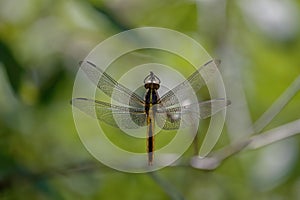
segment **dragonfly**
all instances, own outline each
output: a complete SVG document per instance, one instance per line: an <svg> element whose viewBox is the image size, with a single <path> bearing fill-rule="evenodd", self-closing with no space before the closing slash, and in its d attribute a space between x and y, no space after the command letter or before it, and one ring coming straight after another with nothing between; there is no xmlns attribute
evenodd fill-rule
<svg viewBox="0 0 300 200"><path fill-rule="evenodd" d="M184 98L189 98L191 94L187 88L191 87L194 92L198 91L213 77L217 70L216 66L219 66L220 60L213 59L204 64L194 72L186 79L172 89L167 91L159 98L158 91L161 85L161 81L152 71L145 77L144 82L145 93L143 97L129 89L117 81L91 61L86 60L81 62L80 67L88 78L93 83L105 94L122 105L117 105L102 101L80 97L71 99L71 104L82 112L95 118L113 127L119 128L121 126L127 129L132 129L147 126L146 148L148 157L148 165L152 165L154 158L154 146L155 124L164 130L176 130L186 123L181 120L184 115L189 114L198 119L205 119L213 115L227 107L231 102L224 98L213 99L189 104L187 105L181 105L177 97L179 95ZM196 116L192 115L197 105L199 111ZM205 77L200 74L205 72Z"/></svg>

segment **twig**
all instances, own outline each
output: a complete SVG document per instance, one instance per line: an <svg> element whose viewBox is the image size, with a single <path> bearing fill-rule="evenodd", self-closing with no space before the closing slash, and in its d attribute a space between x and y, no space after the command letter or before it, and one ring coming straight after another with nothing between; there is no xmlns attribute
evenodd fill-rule
<svg viewBox="0 0 300 200"><path fill-rule="evenodd" d="M198 156L193 157L191 160L191 166L198 169L207 170L212 170L216 168L226 159L242 150L247 149L255 149L260 148L281 140L295 135L300 134L300 119L294 121L289 123L273 129L265 132L259 135L256 135L244 140L242 140L227 146L217 151L212 153L207 157L201 158Z"/></svg>
<svg viewBox="0 0 300 200"><path fill-rule="evenodd" d="M270 144L295 135L300 133L300 119L294 121L281 126L273 129L262 134L254 136L250 139L251 141L247 148L251 149L255 149L263 147Z"/></svg>
<svg viewBox="0 0 300 200"><path fill-rule="evenodd" d="M253 125L253 129L255 133L258 133L262 131L271 121L284 107L297 93L300 89L300 74L294 81L284 92L272 105Z"/></svg>
<svg viewBox="0 0 300 200"><path fill-rule="evenodd" d="M255 149L263 147L270 144L292 136L300 133L300 119L278 127L260 134L256 135L267 126L270 122L284 107L297 93L300 89L300 75L294 81L285 91L273 104L253 125L254 133L250 136L227 146L217 151L211 153L206 157L202 157L196 156L192 157L190 164L195 168L205 170L212 170L218 167L221 163L224 160L246 148L251 149Z"/></svg>

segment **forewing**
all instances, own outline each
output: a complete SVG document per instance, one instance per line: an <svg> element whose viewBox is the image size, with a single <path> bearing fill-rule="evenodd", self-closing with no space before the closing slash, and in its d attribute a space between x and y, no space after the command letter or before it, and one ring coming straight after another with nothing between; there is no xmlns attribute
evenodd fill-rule
<svg viewBox="0 0 300 200"><path fill-rule="evenodd" d="M121 106L113 105L105 102L84 98L75 98L71 100L71 104L83 112L90 116L117 128L135 129L141 126L146 126L146 115L143 109L137 108L133 108Z"/></svg>
<svg viewBox="0 0 300 200"><path fill-rule="evenodd" d="M112 98L122 104L127 105L128 105L129 100L132 106L142 106L144 103L143 99L138 95L126 87L119 83L106 73L96 66L96 65L89 61L85 61L81 63L81 68L85 73L90 80L102 91L108 96Z"/></svg>
<svg viewBox="0 0 300 200"><path fill-rule="evenodd" d="M217 67L220 63L220 61L218 60L211 60L202 66L184 81L165 94L161 97L159 103L166 107L178 104L178 99L176 98L180 95L181 99L189 99L191 94L189 93L191 93L189 88L193 89L195 93L201 89L214 75L217 71Z"/></svg>

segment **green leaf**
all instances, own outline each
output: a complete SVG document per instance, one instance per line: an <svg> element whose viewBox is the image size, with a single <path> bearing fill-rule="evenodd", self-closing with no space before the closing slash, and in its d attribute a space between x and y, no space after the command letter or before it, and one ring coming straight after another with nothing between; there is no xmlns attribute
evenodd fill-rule
<svg viewBox="0 0 300 200"><path fill-rule="evenodd" d="M18 62L14 56L11 50L6 43L1 40L0 41L0 63L1 61L4 65L10 84L15 92L17 93L19 90L21 82L21 79L24 72L24 70L20 64Z"/></svg>

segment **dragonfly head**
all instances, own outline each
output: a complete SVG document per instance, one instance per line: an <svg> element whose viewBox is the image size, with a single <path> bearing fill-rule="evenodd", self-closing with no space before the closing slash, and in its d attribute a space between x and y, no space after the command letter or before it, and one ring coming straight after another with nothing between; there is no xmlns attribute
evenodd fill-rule
<svg viewBox="0 0 300 200"><path fill-rule="evenodd" d="M158 89L161 82L159 78L155 75L154 74L151 70L150 73L144 80L145 87L146 89L151 88Z"/></svg>

